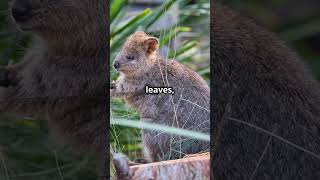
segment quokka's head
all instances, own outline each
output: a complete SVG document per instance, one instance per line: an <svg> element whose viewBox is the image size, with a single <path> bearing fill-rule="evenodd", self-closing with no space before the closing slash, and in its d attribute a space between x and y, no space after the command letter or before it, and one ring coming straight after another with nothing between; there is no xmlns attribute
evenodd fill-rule
<svg viewBox="0 0 320 180"><path fill-rule="evenodd" d="M151 60L155 54L157 49L158 49L158 39L154 37L150 36L145 33L141 31L137 31L128 38L119 54L117 55L115 60L114 61L114 67L116 70L121 72L125 74L130 74L142 70L147 67L150 63Z"/></svg>
<svg viewBox="0 0 320 180"><path fill-rule="evenodd" d="M79 32L79 29L83 29L84 31L93 23L97 23L98 18L96 14L98 10L95 6L97 6L98 2L103 0L12 0L10 8L12 17L16 23L19 28L23 31L31 31L35 33L40 35L45 36L67 35L73 33L75 34Z"/></svg>

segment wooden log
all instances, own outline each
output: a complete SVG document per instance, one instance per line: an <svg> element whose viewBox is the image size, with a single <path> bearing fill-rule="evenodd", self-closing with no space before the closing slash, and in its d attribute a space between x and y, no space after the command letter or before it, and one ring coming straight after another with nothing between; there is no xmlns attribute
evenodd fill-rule
<svg viewBox="0 0 320 180"><path fill-rule="evenodd" d="M142 180L190 180L210 180L210 156L208 152L204 154L194 155L181 159L165 161L152 163L147 164L135 165L129 167L129 172L124 173L122 172L120 173L129 175L125 178L123 177L118 179Z"/></svg>

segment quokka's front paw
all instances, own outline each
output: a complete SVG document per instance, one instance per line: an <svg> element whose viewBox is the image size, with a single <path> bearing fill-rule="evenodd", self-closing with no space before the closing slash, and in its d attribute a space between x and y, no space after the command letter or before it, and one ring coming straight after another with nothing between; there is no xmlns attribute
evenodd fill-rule
<svg viewBox="0 0 320 180"><path fill-rule="evenodd" d="M9 75L9 71L5 68L4 67L0 67L0 86L6 87L10 85Z"/></svg>
<svg viewBox="0 0 320 180"><path fill-rule="evenodd" d="M119 153L118 153L113 156L113 162L115 167L117 179L125 180L129 180L132 174L131 175L129 164L129 160L127 156L123 154Z"/></svg>

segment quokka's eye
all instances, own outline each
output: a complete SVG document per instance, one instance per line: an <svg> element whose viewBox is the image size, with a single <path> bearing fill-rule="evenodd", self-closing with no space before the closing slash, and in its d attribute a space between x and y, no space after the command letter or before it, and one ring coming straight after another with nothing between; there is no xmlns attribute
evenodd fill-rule
<svg viewBox="0 0 320 180"><path fill-rule="evenodd" d="M128 55L126 56L127 60L131 61L134 60L134 56L130 55Z"/></svg>

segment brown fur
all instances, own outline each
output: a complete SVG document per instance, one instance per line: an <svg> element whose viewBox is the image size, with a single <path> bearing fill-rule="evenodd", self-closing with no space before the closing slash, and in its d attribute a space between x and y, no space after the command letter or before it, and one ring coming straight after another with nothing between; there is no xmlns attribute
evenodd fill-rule
<svg viewBox="0 0 320 180"><path fill-rule="evenodd" d="M16 22L19 29L31 31L34 36L34 44L26 53L20 63L5 68L8 74L0 79L6 79L11 83L3 84L0 90L0 113L18 113L24 115L36 115L44 113L47 115L49 128L53 135L60 138L56 139L81 151L92 150L97 154L97 166L100 179L106 179L107 165L107 134L106 130L107 124L106 106L108 102L106 98L106 85L108 81L107 72L108 57L107 40L108 31L107 21L108 17L106 1L96 0L81 0L45 1L33 0L26 1L16 0L11 3L13 8L21 6L23 2L28 2L31 7L32 16L25 22Z"/></svg>
<svg viewBox="0 0 320 180"><path fill-rule="evenodd" d="M213 179L218 180L241 179L250 179L263 180L267 179L280 180L305 180L318 179L320 175L320 157L297 148L276 137L271 136L256 128L249 126L254 125L283 138L313 153L319 154L320 150L320 87L302 61L273 34L268 32L251 21L242 17L238 13L216 4L212 6L211 25L211 65L213 69L212 78L213 86L212 97L212 123L213 129L212 152Z"/></svg>
<svg viewBox="0 0 320 180"><path fill-rule="evenodd" d="M177 62L173 60L166 60L157 54L158 40L145 34L144 32L138 31L130 36L125 43L123 48L116 58L114 63L119 65L120 77L110 92L112 97L117 97L124 98L129 105L138 110L142 121L187 129L200 132L209 133L210 126L209 119L209 112L204 109L209 109L209 88L205 82L198 74ZM171 135L149 130L142 130L142 137L146 158L151 161L155 161L180 158L186 154L196 153L202 151L207 151L209 148L209 143L177 136L171 136ZM175 91L174 95L164 94L145 94L145 85L153 87L172 87ZM195 103L204 108L201 108L185 100ZM129 61L130 57L135 59Z"/></svg>

